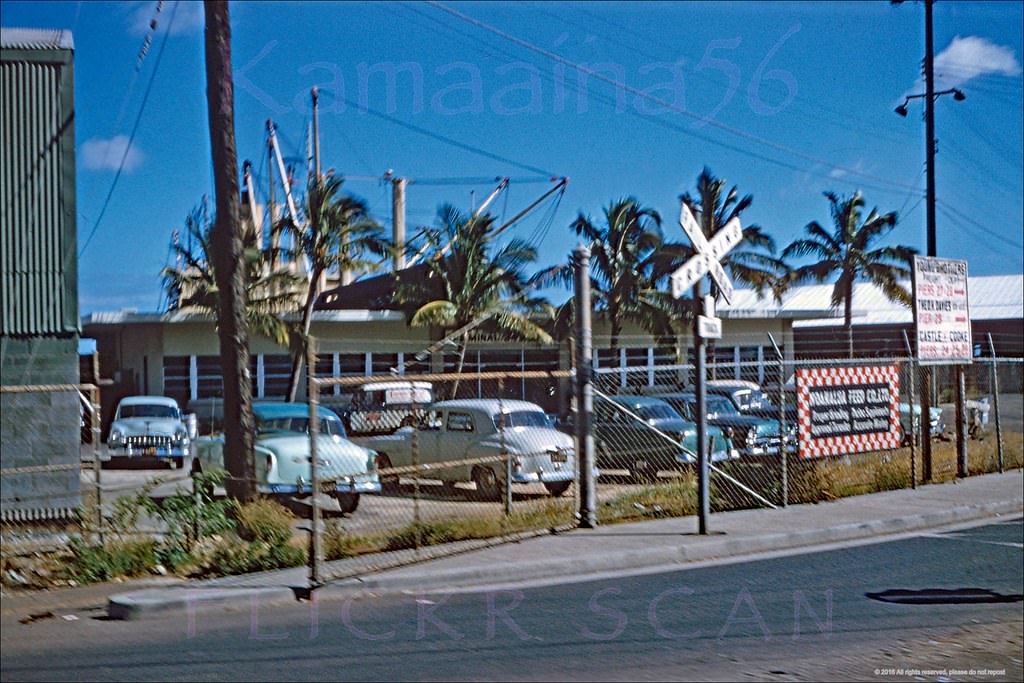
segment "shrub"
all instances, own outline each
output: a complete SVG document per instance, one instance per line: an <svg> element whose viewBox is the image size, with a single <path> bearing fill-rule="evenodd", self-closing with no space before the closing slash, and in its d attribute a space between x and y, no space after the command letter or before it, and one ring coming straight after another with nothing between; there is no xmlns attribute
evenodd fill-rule
<svg viewBox="0 0 1024 683"><path fill-rule="evenodd" d="M294 516L291 512L280 505L270 500L261 499L239 506L234 513L237 524L237 533L243 540L263 542L271 546L282 546L287 544L292 536L292 524L294 520Z"/></svg>
<svg viewBox="0 0 1024 683"><path fill-rule="evenodd" d="M273 545L260 540L247 541L232 533L211 537L196 545L192 554L194 576L206 577L232 575L300 566L307 562L307 553L305 548L289 544Z"/></svg>
<svg viewBox="0 0 1024 683"><path fill-rule="evenodd" d="M157 563L157 546L154 540L134 541L117 540L109 542L102 546L90 546L79 539L72 539L69 546L72 556L68 568L69 576L79 583L90 583L104 581L119 577L130 577L148 574L154 569Z"/></svg>

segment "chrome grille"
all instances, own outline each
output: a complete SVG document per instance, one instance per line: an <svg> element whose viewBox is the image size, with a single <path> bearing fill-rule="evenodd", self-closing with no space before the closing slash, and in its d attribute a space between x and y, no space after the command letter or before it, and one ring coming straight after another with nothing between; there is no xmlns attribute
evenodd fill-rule
<svg viewBox="0 0 1024 683"><path fill-rule="evenodd" d="M133 447L169 447L172 443L172 437L164 435L137 435L125 437L125 443Z"/></svg>

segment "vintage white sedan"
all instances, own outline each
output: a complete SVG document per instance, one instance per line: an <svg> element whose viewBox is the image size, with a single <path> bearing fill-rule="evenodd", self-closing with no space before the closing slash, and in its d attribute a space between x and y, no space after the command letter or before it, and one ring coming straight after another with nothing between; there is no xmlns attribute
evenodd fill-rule
<svg viewBox="0 0 1024 683"><path fill-rule="evenodd" d="M415 427L404 427L389 435L352 438L378 453L378 470L412 466L414 442L419 465L429 473L420 476L439 479L449 485L462 481L474 482L480 494L492 498L500 496L505 489L506 467L510 467L512 484L542 483L552 496L559 496L569 488L575 476L574 439L552 428L542 408L533 403L515 400L479 399L462 399L434 403L427 409L425 418ZM381 477L384 487L397 487L398 476L385 474Z"/></svg>
<svg viewBox="0 0 1024 683"><path fill-rule="evenodd" d="M190 440L188 431L177 403L174 399L162 396L131 396L121 399L117 407L107 440L109 456L113 459L130 459L153 457L173 463L175 467L181 468L190 458Z"/></svg>
<svg viewBox="0 0 1024 683"><path fill-rule="evenodd" d="M253 411L256 422L255 465L258 492L270 496L312 493L309 424L309 407L305 403L254 403ZM380 486L375 467L376 453L348 441L341 421L335 413L321 406L318 411L318 437L317 442L318 476L333 497L337 499L343 513L355 512L362 493L379 493ZM196 462L194 467L200 471L224 469L223 435L198 438L195 442Z"/></svg>

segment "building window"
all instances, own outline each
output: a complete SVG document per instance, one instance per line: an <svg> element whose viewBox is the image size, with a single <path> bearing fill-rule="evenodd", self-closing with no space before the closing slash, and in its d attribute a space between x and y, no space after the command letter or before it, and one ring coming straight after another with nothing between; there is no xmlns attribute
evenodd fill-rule
<svg viewBox="0 0 1024 683"><path fill-rule="evenodd" d="M164 356L163 361L163 394L173 398L182 406L186 406L191 397L190 364L190 356Z"/></svg>
<svg viewBox="0 0 1024 683"><path fill-rule="evenodd" d="M223 381L221 365L219 356L194 356L197 369L195 393L196 398L204 398L223 397Z"/></svg>

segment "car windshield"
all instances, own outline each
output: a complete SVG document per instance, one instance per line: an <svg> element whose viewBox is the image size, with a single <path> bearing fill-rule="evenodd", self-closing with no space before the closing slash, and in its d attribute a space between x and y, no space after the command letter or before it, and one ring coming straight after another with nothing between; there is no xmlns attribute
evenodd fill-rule
<svg viewBox="0 0 1024 683"><path fill-rule="evenodd" d="M633 411L642 418L647 420L668 419L681 419L677 411L667 404L652 404L650 405L643 405L636 407Z"/></svg>
<svg viewBox="0 0 1024 683"><path fill-rule="evenodd" d="M708 413L712 413L730 415L737 414L738 412L733 404L729 400L722 398L713 398L709 396L707 400L707 409Z"/></svg>
<svg viewBox="0 0 1024 683"><path fill-rule="evenodd" d="M511 411L506 413L502 416L497 414L492 417L496 426L502 424L502 418L505 427L550 427L547 416L545 413L539 411L527 410L521 411Z"/></svg>
<svg viewBox="0 0 1024 683"><path fill-rule="evenodd" d="M172 406L157 404L127 404L119 406L119 418L144 418L148 417L155 418L180 419L178 410Z"/></svg>
<svg viewBox="0 0 1024 683"><path fill-rule="evenodd" d="M308 417L279 417L264 419L257 417L257 434L264 434L278 432L286 432L304 434L308 434L308 427L309 421ZM329 435L343 437L347 436L339 419L321 417L318 422L319 433Z"/></svg>

